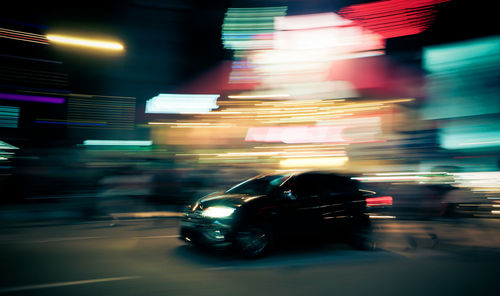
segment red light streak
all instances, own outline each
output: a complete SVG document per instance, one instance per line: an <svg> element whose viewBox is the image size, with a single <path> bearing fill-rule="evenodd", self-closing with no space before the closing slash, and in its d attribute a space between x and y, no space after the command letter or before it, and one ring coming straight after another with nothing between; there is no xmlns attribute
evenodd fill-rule
<svg viewBox="0 0 500 296"><path fill-rule="evenodd" d="M379 197L367 198L365 199L368 207L377 206L383 206L387 205L392 206L393 202L393 200L392 196L383 196Z"/></svg>
<svg viewBox="0 0 500 296"><path fill-rule="evenodd" d="M4 33L0 33L0 36L3 36L14 37L18 39L26 40L27 41L31 40L40 42L41 43L49 43L46 40L34 38L31 38L23 36L8 34Z"/></svg>
<svg viewBox="0 0 500 296"><path fill-rule="evenodd" d="M363 4L351 5L340 10L339 14L348 19L358 22L361 26L380 34L386 38L391 38L421 33L429 27L431 22L434 18L434 13L433 6L440 3L450 1L448 0L389 0Z"/></svg>

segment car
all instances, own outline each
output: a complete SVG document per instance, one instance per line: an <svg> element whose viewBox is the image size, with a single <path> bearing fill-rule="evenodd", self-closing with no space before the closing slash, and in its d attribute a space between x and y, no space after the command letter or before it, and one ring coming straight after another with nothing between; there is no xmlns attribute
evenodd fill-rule
<svg viewBox="0 0 500 296"><path fill-rule="evenodd" d="M357 182L349 177L330 172L311 171L281 174L263 174L247 180L223 192L212 193L200 199L185 212L180 224L180 239L192 245L220 248L234 247L241 255L251 258L265 255L270 250L280 241L293 237L311 237L311 233L321 236L336 236L348 239L351 244L360 248L365 248L366 234L370 230L369 216L365 213L366 205L366 191L360 190Z"/></svg>

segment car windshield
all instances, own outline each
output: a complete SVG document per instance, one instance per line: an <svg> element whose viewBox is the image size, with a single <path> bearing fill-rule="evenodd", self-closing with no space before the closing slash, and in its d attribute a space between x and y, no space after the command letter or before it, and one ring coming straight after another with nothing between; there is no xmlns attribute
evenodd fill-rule
<svg viewBox="0 0 500 296"><path fill-rule="evenodd" d="M245 181L237 185L226 191L226 193L240 194L257 195L263 195L268 194L275 188L280 186L284 182L288 179L289 175L271 175L267 176L255 178Z"/></svg>

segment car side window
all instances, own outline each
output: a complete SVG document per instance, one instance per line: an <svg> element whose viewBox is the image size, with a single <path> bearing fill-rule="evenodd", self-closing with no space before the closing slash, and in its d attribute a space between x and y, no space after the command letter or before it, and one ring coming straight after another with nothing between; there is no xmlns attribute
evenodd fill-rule
<svg viewBox="0 0 500 296"><path fill-rule="evenodd" d="M336 196L346 196L354 194L357 190L356 182L348 178L333 175L329 175L326 180L326 190L327 190L326 194L333 197Z"/></svg>
<svg viewBox="0 0 500 296"><path fill-rule="evenodd" d="M321 176L313 174L306 174L297 176L290 184L290 189L293 195L299 200L308 199L322 196L323 191L323 187L322 180Z"/></svg>

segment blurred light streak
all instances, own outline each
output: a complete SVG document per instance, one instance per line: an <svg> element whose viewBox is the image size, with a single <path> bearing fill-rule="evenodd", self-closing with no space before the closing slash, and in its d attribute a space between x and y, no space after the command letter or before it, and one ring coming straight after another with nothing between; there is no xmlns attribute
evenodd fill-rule
<svg viewBox="0 0 500 296"><path fill-rule="evenodd" d="M15 150L19 149L19 148L9 144L0 140L0 160L7 160L14 155L14 152L3 151L6 150ZM8 167L4 167L2 168L6 168Z"/></svg>
<svg viewBox="0 0 500 296"><path fill-rule="evenodd" d="M500 211L496 210L492 210L491 213L494 214L500 214Z"/></svg>
<svg viewBox="0 0 500 296"><path fill-rule="evenodd" d="M383 196L379 197L365 198L368 207L381 206L391 205L393 204L393 200L392 196Z"/></svg>
<svg viewBox="0 0 500 296"><path fill-rule="evenodd" d="M290 152L284 153L285 155L280 156L276 156L276 158L295 158L314 157L327 157L342 156L346 156L346 153L333 153L327 154L329 153L321 154L314 154L314 151L307 151L305 152L298 153L296 152ZM292 155L295 154L297 155Z"/></svg>
<svg viewBox="0 0 500 296"><path fill-rule="evenodd" d="M348 157L322 157L320 158L299 158L287 159L280 161L280 166L290 168L319 167L324 167L341 166L345 164L349 159Z"/></svg>
<svg viewBox="0 0 500 296"><path fill-rule="evenodd" d="M500 35L447 44L425 47L423 51L423 65L425 69L431 72L428 76L428 92L430 98L422 108L423 119L427 120L431 119L456 118L500 113L500 106L498 96L500 90L497 74L500 70ZM497 130L492 126L498 126L498 119L492 118L488 120L492 127L478 127L478 131ZM462 127L477 125L476 120L482 118L470 118L461 122ZM464 133L464 139L457 139L451 142L483 142L483 140L471 141ZM456 126L458 122L445 123L445 128L451 125ZM454 131L450 134L461 135ZM483 119L482 124L488 123ZM478 101L484 102L478 105Z"/></svg>
<svg viewBox="0 0 500 296"><path fill-rule="evenodd" d="M326 13L313 14L301 15L297 15L282 17L276 17L274 23L275 29L280 30L304 30L316 28L322 28L336 26L346 26L352 24L352 21L341 17L331 11Z"/></svg>
<svg viewBox="0 0 500 296"><path fill-rule="evenodd" d="M321 144L301 145L289 145L283 146L283 145L263 146L256 146L252 148L259 149L285 149L283 148L290 149L297 149L295 148L303 149L307 148L308 149L331 149L331 147L342 146L350 145L346 143L338 143L332 144L328 143L330 144Z"/></svg>
<svg viewBox="0 0 500 296"><path fill-rule="evenodd" d="M307 49L323 49L328 48L330 53L336 54L341 53L357 52L382 49L385 47L384 38L381 36L363 28L348 20L344 19L335 13L324 13L294 16L287 16L276 18L276 25L283 27L288 27L289 29L277 29L274 39L274 49L296 50Z"/></svg>
<svg viewBox="0 0 500 296"><path fill-rule="evenodd" d="M271 156L280 154L282 152L229 152L227 153L219 154L215 154L219 157L225 157L244 156Z"/></svg>
<svg viewBox="0 0 500 296"><path fill-rule="evenodd" d="M457 173L453 173L456 178L456 182L458 187L466 187L470 188L474 191L491 192L500 192L500 171L491 171L487 172L477 172Z"/></svg>
<svg viewBox="0 0 500 296"><path fill-rule="evenodd" d="M396 219L396 216L384 215L369 215L369 218L372 219Z"/></svg>
<svg viewBox="0 0 500 296"><path fill-rule="evenodd" d="M248 129L245 141L271 142L296 143L314 143L337 142L346 142L347 140L342 137L342 132L347 126L291 126L289 127L252 127Z"/></svg>
<svg viewBox="0 0 500 296"><path fill-rule="evenodd" d="M8 106L0 106L0 127L11 128L16 128L18 127L18 123L20 108L16 107Z"/></svg>
<svg viewBox="0 0 500 296"><path fill-rule="evenodd" d="M487 120L485 119L477 119L472 123L467 124L467 122L461 123L453 123L443 124L439 134L439 139L442 147L446 149L471 149L481 147L481 148L494 147L500 145L500 133L497 129L498 124L498 120L494 119Z"/></svg>
<svg viewBox="0 0 500 296"><path fill-rule="evenodd" d="M12 100L19 101L25 101L32 102L47 103L62 104L66 101L65 100L64 98L46 97L42 96L34 96L24 95L12 94L0 93L0 99Z"/></svg>
<svg viewBox="0 0 500 296"><path fill-rule="evenodd" d="M446 172L396 172L392 173L375 173L376 176L394 176L411 175L436 175L449 174Z"/></svg>
<svg viewBox="0 0 500 296"><path fill-rule="evenodd" d="M288 16L282 15L274 17L274 27L264 34L256 35L246 35L246 43L240 44L240 49L233 46L225 47L237 50L229 79L229 83L259 83L273 87L279 87L286 83L291 84L301 82L323 82L328 77L332 62L336 60L373 56L384 54L385 42L383 37L364 28L332 12L313 14ZM353 88L337 89L335 93L328 92L324 93L313 87L303 87L300 91L302 96L309 98L318 97L328 98L343 97L358 97ZM266 25L272 25L271 21ZM293 98L297 94L291 94Z"/></svg>
<svg viewBox="0 0 500 296"><path fill-rule="evenodd" d="M12 23L17 25L21 25L25 27L30 27L38 29L45 29L49 28L45 25L37 24L26 22L15 20L10 19L0 18L0 21L8 23Z"/></svg>
<svg viewBox="0 0 500 296"><path fill-rule="evenodd" d="M146 140L85 140L83 143L84 146L150 146L152 145L152 141Z"/></svg>
<svg viewBox="0 0 500 296"><path fill-rule="evenodd" d="M58 64L63 64L63 62L62 61L48 60L47 59L31 58L25 57L12 55L2 54L0 54L1 57L5 57L10 58L19 59L33 61L49 63Z"/></svg>
<svg viewBox="0 0 500 296"><path fill-rule="evenodd" d="M1 140L0 141L0 149L12 150L19 149L19 148L5 142Z"/></svg>
<svg viewBox="0 0 500 296"><path fill-rule="evenodd" d="M220 95L216 94L205 95L197 94L160 94L148 100L147 99L145 113L175 114L198 114L207 113L214 109L220 107L216 105L217 101Z"/></svg>
<svg viewBox="0 0 500 296"><path fill-rule="evenodd" d="M475 146L479 145L484 146L485 144L489 144L500 143L500 140L495 140L497 141L488 141L482 142L462 143L458 144L461 146L466 146L475 145Z"/></svg>
<svg viewBox="0 0 500 296"><path fill-rule="evenodd" d="M86 125L67 125L71 128L85 129L130 130L134 129L136 101L134 97L105 96L99 95L75 94L68 94L68 112L67 121L72 122L89 122L106 123L106 126Z"/></svg>
<svg viewBox="0 0 500 296"><path fill-rule="evenodd" d="M267 95L263 94L261 95L229 95L228 98L233 99L242 99L259 98L287 98L291 96L288 94L271 94Z"/></svg>
<svg viewBox="0 0 500 296"><path fill-rule="evenodd" d="M12 81L16 83L16 84L25 85L27 84L32 85L34 84L43 86L45 88L49 88L50 86L57 87L66 86L68 82L68 75L63 73L59 73L51 71L47 71L33 70L32 68L22 67L18 67L0 66L0 80Z"/></svg>
<svg viewBox="0 0 500 296"><path fill-rule="evenodd" d="M369 3L357 4L342 8L338 13L348 19L354 21L365 28L382 35L385 38L391 38L421 33L429 27L434 17L434 5L449 1L449 0L390 0L386 1L378 1Z"/></svg>
<svg viewBox="0 0 500 296"><path fill-rule="evenodd" d="M274 27L274 18L286 14L287 6L281 7L268 7L246 8L229 8L225 15L222 27L222 40L225 48L234 50L249 49L255 49L272 48Z"/></svg>
<svg viewBox="0 0 500 296"><path fill-rule="evenodd" d="M47 121L64 122L68 122L68 120L61 119L57 119L41 118L36 118L37 121ZM87 123L94 123L101 124L105 124L108 122L102 121L76 121L74 122Z"/></svg>
<svg viewBox="0 0 500 296"><path fill-rule="evenodd" d="M464 69L475 64L493 62L498 64L500 49L500 38L498 35L489 37L471 40L448 44L442 44L424 48L423 56L424 68L431 72L438 72L453 71L459 69Z"/></svg>
<svg viewBox="0 0 500 296"><path fill-rule="evenodd" d="M60 94L68 95L69 91L65 90L53 89L38 88L32 87L27 87L16 85L10 85L0 84L0 87L15 89L19 92L23 93L44 94L48 94L49 92L53 95L62 95Z"/></svg>
<svg viewBox="0 0 500 296"><path fill-rule="evenodd" d="M421 180L428 179L427 177L419 176L390 176L386 177L358 177L352 178L359 181L379 182L394 181L408 181Z"/></svg>
<svg viewBox="0 0 500 296"><path fill-rule="evenodd" d="M56 43L86 47L101 49L108 50L120 51L124 50L124 46L119 42L99 40L95 39L90 39L68 36L52 34L47 34L46 37L49 41Z"/></svg>
<svg viewBox="0 0 500 296"><path fill-rule="evenodd" d="M0 28L0 37L5 38L16 40L23 41L31 42L41 44L48 44L47 38L43 35L36 34L25 32L7 29L5 28Z"/></svg>
<svg viewBox="0 0 500 296"><path fill-rule="evenodd" d="M203 125L210 125L210 123L197 123L179 122L148 122L148 124L155 125L155 124L160 125L196 125L194 126Z"/></svg>
<svg viewBox="0 0 500 296"><path fill-rule="evenodd" d="M105 126L108 124L104 123L98 123L80 122L76 122L58 121L50 121L36 120L35 123L48 124L67 125L73 125L92 126Z"/></svg>
<svg viewBox="0 0 500 296"><path fill-rule="evenodd" d="M230 128L235 126L233 125L212 125L206 126L202 125L198 126L187 125L189 126L175 125L177 126L172 126L172 128Z"/></svg>

